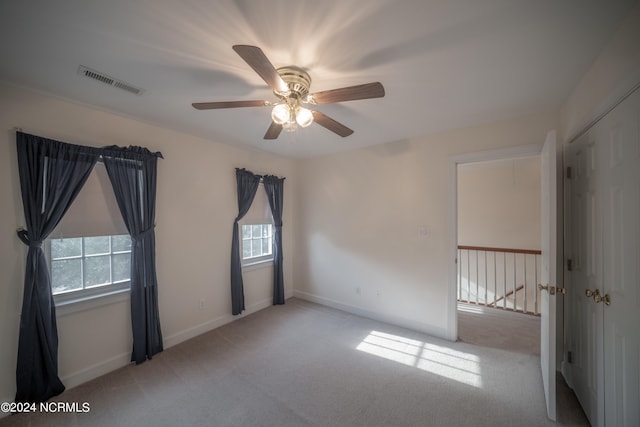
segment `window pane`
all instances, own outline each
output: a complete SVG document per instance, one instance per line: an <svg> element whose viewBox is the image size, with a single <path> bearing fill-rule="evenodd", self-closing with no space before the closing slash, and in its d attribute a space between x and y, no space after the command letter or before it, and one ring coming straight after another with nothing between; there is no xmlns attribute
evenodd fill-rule
<svg viewBox="0 0 640 427"><path fill-rule="evenodd" d="M260 225L252 225L252 235L255 239L255 237L260 237L262 234L262 226Z"/></svg>
<svg viewBox="0 0 640 427"><path fill-rule="evenodd" d="M243 259L246 259L251 257L251 240L243 240L243 256L242 254Z"/></svg>
<svg viewBox="0 0 640 427"><path fill-rule="evenodd" d="M115 282L122 281L130 279L130 267L131 253L125 253L123 254L116 254L112 256L113 276L113 281Z"/></svg>
<svg viewBox="0 0 640 427"><path fill-rule="evenodd" d="M252 248L251 253L252 251L252 257L261 256L262 252L261 251L262 246L261 245L261 239L253 239L251 245L252 243Z"/></svg>
<svg viewBox="0 0 640 427"><path fill-rule="evenodd" d="M251 238L251 226L245 225L243 225L242 228L242 238L244 239Z"/></svg>
<svg viewBox="0 0 640 427"><path fill-rule="evenodd" d="M82 256L82 251L81 238L68 238L64 239L51 239L51 258L53 259L76 256Z"/></svg>
<svg viewBox="0 0 640 427"><path fill-rule="evenodd" d="M112 248L112 252L116 252L131 251L131 237L128 235L117 235L115 236L111 236Z"/></svg>
<svg viewBox="0 0 640 427"><path fill-rule="evenodd" d="M93 286L111 283L110 270L110 255L104 256L96 256L84 259L85 277L85 287Z"/></svg>
<svg viewBox="0 0 640 427"><path fill-rule="evenodd" d="M262 254L264 255L271 254L272 250L271 246L272 244L272 242L270 238L264 238L266 239L262 239Z"/></svg>
<svg viewBox="0 0 640 427"><path fill-rule="evenodd" d="M85 255L102 254L109 254L109 236L100 236L98 237L84 237L85 251Z"/></svg>
<svg viewBox="0 0 640 427"><path fill-rule="evenodd" d="M51 261L51 272L52 290L53 294L61 293L66 291L82 289L82 280L81 259L72 259L68 260Z"/></svg>
<svg viewBox="0 0 640 427"><path fill-rule="evenodd" d="M263 226L263 233L262 237L270 237L271 235L271 225L269 224L267 224Z"/></svg>

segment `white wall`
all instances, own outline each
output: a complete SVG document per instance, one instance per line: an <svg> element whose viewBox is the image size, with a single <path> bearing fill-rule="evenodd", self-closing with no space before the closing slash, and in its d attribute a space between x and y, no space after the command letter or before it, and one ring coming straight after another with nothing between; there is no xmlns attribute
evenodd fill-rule
<svg viewBox="0 0 640 427"><path fill-rule="evenodd" d="M563 106L561 112L561 141L566 141L570 139L586 125L611 106L613 102L629 92L629 89L640 83L640 18L640 3L629 15L596 59L586 74L579 82Z"/></svg>
<svg viewBox="0 0 640 427"><path fill-rule="evenodd" d="M455 219L450 217L450 156L476 151L542 143L548 131L557 127L558 112L554 110L477 127L456 130L443 133L320 158L304 160L298 164L298 177L296 247L298 255L295 273L295 295L414 328L442 337L451 337L449 290L449 271L453 260L450 255L451 233Z"/></svg>
<svg viewBox="0 0 640 427"><path fill-rule="evenodd" d="M458 243L462 245L539 250L541 243L541 183L540 156L528 157L486 162L467 163L458 165Z"/></svg>
<svg viewBox="0 0 640 427"><path fill-rule="evenodd" d="M0 85L0 200L0 272L0 401L11 401L15 393L15 369L26 250L15 234L16 227L24 224L17 169L14 127L21 127L25 132L63 141L91 146L116 145L141 145L163 153L165 159L159 161L156 218L157 262L160 319L166 347L232 320L230 296L230 247L233 221L237 213L235 167L245 167L251 170L285 176L284 218L285 294L290 297L293 292L293 201L296 183L293 161L264 153L237 148L175 132L120 116L37 94L10 86ZM67 386L72 386L127 363L131 352L129 299L95 309L58 316L59 346L59 374ZM272 267L245 272L245 298L248 312L271 305L272 292ZM199 299L205 299L205 309L199 310Z"/></svg>

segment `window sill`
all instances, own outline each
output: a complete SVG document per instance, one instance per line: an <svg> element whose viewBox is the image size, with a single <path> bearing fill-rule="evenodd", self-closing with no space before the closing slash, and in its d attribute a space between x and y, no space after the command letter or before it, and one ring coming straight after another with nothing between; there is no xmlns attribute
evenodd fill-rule
<svg viewBox="0 0 640 427"><path fill-rule="evenodd" d="M243 271L251 271L264 268L271 267L273 264L273 259L266 259L268 260L263 260L246 264L243 265L242 268Z"/></svg>
<svg viewBox="0 0 640 427"><path fill-rule="evenodd" d="M130 296L130 288L126 288L89 296L79 296L78 298L57 302L55 304L57 317L61 317L79 312L88 310L120 302L129 300Z"/></svg>

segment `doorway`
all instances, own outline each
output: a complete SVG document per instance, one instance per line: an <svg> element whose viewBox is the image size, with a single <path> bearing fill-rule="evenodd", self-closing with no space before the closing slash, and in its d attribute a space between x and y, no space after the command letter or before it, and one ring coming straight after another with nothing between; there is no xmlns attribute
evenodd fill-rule
<svg viewBox="0 0 640 427"><path fill-rule="evenodd" d="M450 307L448 321L452 340L457 340L459 336L457 305L458 297L458 277L460 273L459 268L459 243L458 216L459 212L458 205L458 168L464 165L469 165L501 161L508 161L516 159L536 157L540 157L542 146L541 144L528 145L470 153L455 156L450 159L450 209L452 221L450 222L452 239L450 249L452 257L455 262L450 265L450 279L449 294Z"/></svg>
<svg viewBox="0 0 640 427"><path fill-rule="evenodd" d="M510 158L457 164L457 210L458 252L457 295L458 337L460 341L530 354L539 354L540 332L539 306L537 285L540 276L541 260L541 172L540 154Z"/></svg>

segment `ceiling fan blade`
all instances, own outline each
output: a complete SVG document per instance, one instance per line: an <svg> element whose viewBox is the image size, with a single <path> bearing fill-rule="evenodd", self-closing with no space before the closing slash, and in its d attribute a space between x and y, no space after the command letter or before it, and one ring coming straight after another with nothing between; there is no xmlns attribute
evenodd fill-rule
<svg viewBox="0 0 640 427"><path fill-rule="evenodd" d="M264 139L277 139L283 128L283 126L272 121L271 125L270 126L264 136Z"/></svg>
<svg viewBox="0 0 640 427"><path fill-rule="evenodd" d="M311 103L320 104L325 104L345 101L384 97L385 95L385 91L383 85L379 82L373 82L375 83L370 83L347 87L314 93L310 95Z"/></svg>
<svg viewBox="0 0 640 427"><path fill-rule="evenodd" d="M350 136L354 131L345 126L326 115L320 112L316 111L312 111L313 117L316 123L337 134L342 137Z"/></svg>
<svg viewBox="0 0 640 427"><path fill-rule="evenodd" d="M289 89L287 83L282 79L275 68L260 48L254 46L244 45L234 45L233 48L257 74L261 76L264 81L276 92L280 94L289 94Z"/></svg>
<svg viewBox="0 0 640 427"><path fill-rule="evenodd" d="M220 109L226 108L249 107L254 107L265 106L269 105L269 101L252 100L247 101L234 101L212 102L192 103L193 107L199 110Z"/></svg>

